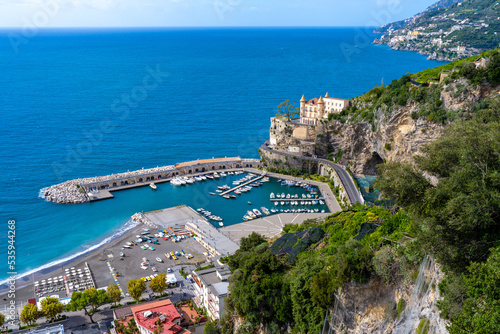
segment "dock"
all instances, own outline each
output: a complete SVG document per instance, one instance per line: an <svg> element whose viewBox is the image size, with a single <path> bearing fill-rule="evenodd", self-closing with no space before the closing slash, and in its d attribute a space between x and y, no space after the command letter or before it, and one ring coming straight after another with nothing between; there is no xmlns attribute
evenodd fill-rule
<svg viewBox="0 0 500 334"><path fill-rule="evenodd" d="M266 175L264 174L261 175L253 179L228 190L219 194L221 196L223 196L234 191L238 189L254 182L261 179Z"/></svg>
<svg viewBox="0 0 500 334"><path fill-rule="evenodd" d="M278 198L270 199L271 202L276 201L314 201L325 200L325 198L323 197L320 197L316 198L305 198L307 199L299 198Z"/></svg>

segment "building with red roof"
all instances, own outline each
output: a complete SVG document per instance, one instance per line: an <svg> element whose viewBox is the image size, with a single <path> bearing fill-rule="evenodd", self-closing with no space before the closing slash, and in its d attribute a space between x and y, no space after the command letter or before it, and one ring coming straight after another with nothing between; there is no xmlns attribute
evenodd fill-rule
<svg viewBox="0 0 500 334"><path fill-rule="evenodd" d="M171 301L167 299L139 305L131 308L135 320L138 328L141 334L153 334L157 333L162 334L187 334L191 333L180 326L181 320L181 316ZM163 331L158 332L158 320L163 324Z"/></svg>

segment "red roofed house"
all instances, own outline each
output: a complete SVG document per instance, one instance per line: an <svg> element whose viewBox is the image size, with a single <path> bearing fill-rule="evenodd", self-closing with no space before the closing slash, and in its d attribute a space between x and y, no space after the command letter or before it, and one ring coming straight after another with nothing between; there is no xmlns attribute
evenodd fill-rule
<svg viewBox="0 0 500 334"><path fill-rule="evenodd" d="M180 315L171 301L167 299L167 300L158 301L144 304L133 307L131 309L138 328L141 334L154 334L157 329L157 322L159 318L163 324L163 330L160 334L187 334L191 333L180 326L181 319Z"/></svg>

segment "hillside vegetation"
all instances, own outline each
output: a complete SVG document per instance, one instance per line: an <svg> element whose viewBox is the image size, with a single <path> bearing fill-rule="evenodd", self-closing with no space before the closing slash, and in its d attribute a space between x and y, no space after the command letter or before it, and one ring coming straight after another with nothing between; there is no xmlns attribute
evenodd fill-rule
<svg viewBox="0 0 500 334"><path fill-rule="evenodd" d="M382 121L392 113L403 108L413 109L410 116L414 119L423 119L430 122L445 124L458 119L468 119L474 113L488 105L490 99L481 99L477 97L477 103L471 104L465 103L459 108L448 108L443 101L447 98L453 100L467 100L468 95L474 95L479 88L486 87L494 87L500 83L500 54L498 50L491 50L480 55L474 56L413 74L407 74L386 86L382 85L378 86L361 96L354 98L350 107L337 114L329 114L329 121L335 120L343 123L347 122L355 123L364 121L371 123L375 128L377 121ZM489 63L485 68L478 67L472 62L485 56ZM440 80L442 73L444 78Z"/></svg>

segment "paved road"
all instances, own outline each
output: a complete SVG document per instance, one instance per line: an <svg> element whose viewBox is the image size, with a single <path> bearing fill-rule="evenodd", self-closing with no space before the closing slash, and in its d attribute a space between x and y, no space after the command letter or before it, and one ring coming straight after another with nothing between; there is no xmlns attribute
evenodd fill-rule
<svg viewBox="0 0 500 334"><path fill-rule="evenodd" d="M269 141L266 141L260 148L267 151L281 155L300 158L305 160L316 161L324 163L331 167L336 171L339 176L342 183L349 199L351 203L365 203L354 182L354 181L350 175L343 167L328 160L319 158L306 157L289 153L274 150L269 147Z"/></svg>

